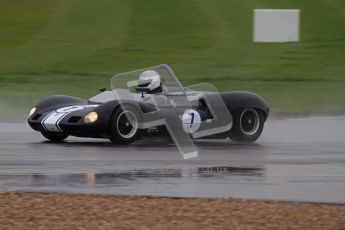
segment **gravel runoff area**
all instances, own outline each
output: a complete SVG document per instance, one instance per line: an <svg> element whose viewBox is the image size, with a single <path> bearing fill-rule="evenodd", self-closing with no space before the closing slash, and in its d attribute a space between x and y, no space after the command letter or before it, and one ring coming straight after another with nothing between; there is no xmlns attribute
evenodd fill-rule
<svg viewBox="0 0 345 230"><path fill-rule="evenodd" d="M286 202L276 201L255 201L236 199L183 198L148 197L142 196L91 195L35 193L24 193L6 192L0 194L0 229L345 229L345 205Z"/></svg>

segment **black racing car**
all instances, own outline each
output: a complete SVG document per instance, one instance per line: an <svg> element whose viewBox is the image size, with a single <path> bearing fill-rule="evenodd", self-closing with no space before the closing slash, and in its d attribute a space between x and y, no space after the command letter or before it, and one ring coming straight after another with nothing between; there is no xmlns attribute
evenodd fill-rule
<svg viewBox="0 0 345 230"><path fill-rule="evenodd" d="M262 133L264 125L269 113L269 108L264 99L250 92L219 92L210 84L201 84L190 87L183 87L169 67L163 64L155 67L116 75L112 78L112 90L108 91L103 90L97 95L87 100L69 96L52 96L45 99L35 105L30 112L28 119L29 125L35 130L41 132L44 137L52 141L61 141L69 136L103 138L108 138L113 142L119 144L128 144L142 136L159 136L168 135L180 138L186 135L196 139L201 138L225 138L230 137L234 142L249 143L256 141Z"/></svg>

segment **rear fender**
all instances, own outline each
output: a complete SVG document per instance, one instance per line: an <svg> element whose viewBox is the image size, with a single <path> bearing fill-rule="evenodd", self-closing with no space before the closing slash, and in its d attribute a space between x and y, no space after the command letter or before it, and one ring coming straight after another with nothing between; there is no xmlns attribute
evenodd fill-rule
<svg viewBox="0 0 345 230"><path fill-rule="evenodd" d="M231 114L235 114L244 109L251 108L259 110L263 112L265 118L266 120L269 114L269 107L266 101L261 97L253 93L244 91L236 91L234 92L229 92L221 93L221 95L227 107L231 113Z"/></svg>

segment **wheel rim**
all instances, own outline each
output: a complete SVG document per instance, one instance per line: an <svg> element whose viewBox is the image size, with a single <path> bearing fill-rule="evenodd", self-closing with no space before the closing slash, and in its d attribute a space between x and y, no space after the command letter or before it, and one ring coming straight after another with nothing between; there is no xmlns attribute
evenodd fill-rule
<svg viewBox="0 0 345 230"><path fill-rule="evenodd" d="M252 135L256 133L258 131L259 127L259 116L257 112L253 109L247 109L243 111L240 118L240 125L242 132L246 134L247 135Z"/></svg>
<svg viewBox="0 0 345 230"><path fill-rule="evenodd" d="M137 130L137 119L134 113L130 111L125 111L121 112L117 119L116 125L117 127L117 131L121 137L127 139L131 138L136 134Z"/></svg>

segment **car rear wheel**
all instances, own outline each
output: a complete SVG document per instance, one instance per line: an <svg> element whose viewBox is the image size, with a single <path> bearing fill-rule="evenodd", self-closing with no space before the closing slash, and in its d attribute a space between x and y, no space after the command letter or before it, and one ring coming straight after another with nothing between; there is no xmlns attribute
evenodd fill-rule
<svg viewBox="0 0 345 230"><path fill-rule="evenodd" d="M60 133L47 131L43 130L45 131L41 131L41 134L47 139L54 142L60 142L66 139L69 135L66 133Z"/></svg>
<svg viewBox="0 0 345 230"><path fill-rule="evenodd" d="M232 141L239 143L251 143L256 141L260 136L263 130L264 124L264 115L261 111L250 108L248 109L244 109L234 116L233 128L230 131L229 136Z"/></svg>
<svg viewBox="0 0 345 230"><path fill-rule="evenodd" d="M109 139L114 143L119 144L127 144L131 143L137 139L139 135L138 122L138 116L135 110L128 110L130 109L124 110L120 107L115 110L115 111L112 116L111 125L111 131Z"/></svg>

